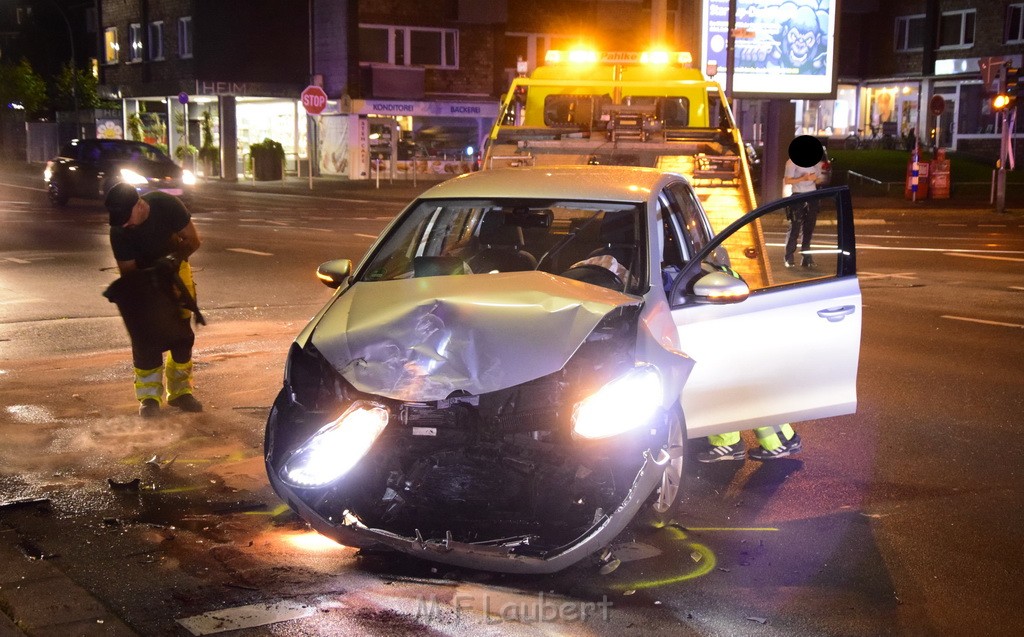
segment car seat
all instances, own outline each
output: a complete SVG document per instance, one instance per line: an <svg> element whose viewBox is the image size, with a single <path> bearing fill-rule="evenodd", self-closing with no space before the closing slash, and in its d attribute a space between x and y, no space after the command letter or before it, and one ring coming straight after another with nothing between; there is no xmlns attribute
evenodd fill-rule
<svg viewBox="0 0 1024 637"><path fill-rule="evenodd" d="M533 255L522 249L525 243L522 230L519 226L505 224L504 214L500 211L491 211L483 220L480 225L478 236L482 249L468 261L473 273L518 271L533 270L537 265L537 260Z"/></svg>
<svg viewBox="0 0 1024 637"><path fill-rule="evenodd" d="M599 239L601 246L590 253L588 257L612 256L624 267L628 269L632 267L633 258L636 250L635 231L633 215L632 211L616 211L612 212L606 212L600 226Z"/></svg>

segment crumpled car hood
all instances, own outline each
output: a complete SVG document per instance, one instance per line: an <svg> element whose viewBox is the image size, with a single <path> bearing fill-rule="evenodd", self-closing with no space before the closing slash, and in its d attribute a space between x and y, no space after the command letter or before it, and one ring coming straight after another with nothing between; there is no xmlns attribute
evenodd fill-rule
<svg viewBox="0 0 1024 637"><path fill-rule="evenodd" d="M356 390L408 402L444 400L457 390L479 395L520 384L560 370L603 318L617 307L639 304L643 299L536 271L523 272L431 277L377 282L359 282L339 296L322 317L311 336L312 344Z"/></svg>

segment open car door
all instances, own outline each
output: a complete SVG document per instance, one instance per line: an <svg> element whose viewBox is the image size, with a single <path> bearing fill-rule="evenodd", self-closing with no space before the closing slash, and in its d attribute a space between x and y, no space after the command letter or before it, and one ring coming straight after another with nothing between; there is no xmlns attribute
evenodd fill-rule
<svg viewBox="0 0 1024 637"><path fill-rule="evenodd" d="M856 385L863 305L856 273L854 230L849 190L844 187L824 189L783 199L754 210L719 233L681 272L668 295L682 348L696 363L681 395L689 438L852 413L856 410ZM792 235L793 226L811 235L807 242Z"/></svg>

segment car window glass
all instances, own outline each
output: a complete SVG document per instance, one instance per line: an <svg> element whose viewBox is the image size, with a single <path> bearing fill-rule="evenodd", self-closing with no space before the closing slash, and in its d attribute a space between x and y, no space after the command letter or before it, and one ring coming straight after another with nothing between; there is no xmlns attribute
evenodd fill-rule
<svg viewBox="0 0 1024 637"><path fill-rule="evenodd" d="M838 276L840 260L845 256L839 244L837 198L832 196L819 196L809 200L797 201L789 197L773 204L766 213L748 222L727 236L716 252L727 252L729 266L711 263L712 259L705 260L700 270L687 269L688 280L682 283L679 291L684 295L702 275L715 269L728 271L743 278L752 292L785 286L801 284ZM673 301L673 305L686 303L685 297L681 296Z"/></svg>
<svg viewBox="0 0 1024 637"><path fill-rule="evenodd" d="M695 253L701 250L710 240L710 231L705 221L702 210L691 189L681 182L669 186L666 190L666 195L673 211L679 215L684 230Z"/></svg>
<svg viewBox="0 0 1024 637"><path fill-rule="evenodd" d="M483 200L425 201L406 214L369 261L359 280L375 281L424 276L453 275L535 270L588 282L602 281L613 287L613 279L597 271L603 269L614 272L619 281L616 289L637 290L644 281L646 246L638 231L640 215L638 205L612 202L502 200ZM593 275L594 281L584 275L588 272Z"/></svg>

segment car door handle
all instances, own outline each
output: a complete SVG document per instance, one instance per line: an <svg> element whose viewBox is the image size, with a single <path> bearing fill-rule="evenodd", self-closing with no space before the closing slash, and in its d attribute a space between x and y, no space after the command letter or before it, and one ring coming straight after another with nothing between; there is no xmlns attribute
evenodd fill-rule
<svg viewBox="0 0 1024 637"><path fill-rule="evenodd" d="M846 316L852 314L855 310L855 306L848 305L844 306L824 309L817 311L818 316L826 319L830 322L839 322Z"/></svg>

